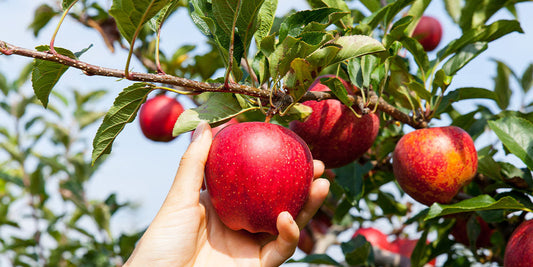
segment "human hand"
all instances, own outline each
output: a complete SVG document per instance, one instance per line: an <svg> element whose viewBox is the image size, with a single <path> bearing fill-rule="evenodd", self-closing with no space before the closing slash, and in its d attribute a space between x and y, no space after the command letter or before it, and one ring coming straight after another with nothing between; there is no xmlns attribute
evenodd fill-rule
<svg viewBox="0 0 533 267"><path fill-rule="evenodd" d="M204 191L199 193L202 185L205 165L212 140L211 130L207 123L203 122L197 127L192 141L182 158L174 181L166 198L160 210L140 240L125 266L279 266L293 255L298 243L300 229L311 219L323 202L328 193L329 187L329 181L320 177L325 169L321 161L314 161L314 173L315 179L311 185L309 199L295 220L288 212L281 212L277 219L278 236L273 236L265 233L253 234L243 230L235 231L228 228L221 222L212 205L208 193Z"/></svg>

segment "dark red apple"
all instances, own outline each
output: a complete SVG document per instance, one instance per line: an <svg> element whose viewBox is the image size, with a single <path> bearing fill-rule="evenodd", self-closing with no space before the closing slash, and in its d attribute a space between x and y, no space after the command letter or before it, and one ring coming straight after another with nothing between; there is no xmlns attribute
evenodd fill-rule
<svg viewBox="0 0 533 267"><path fill-rule="evenodd" d="M316 241L313 236L311 230L308 226L305 226L300 232L300 236L299 238L297 247L303 252L306 254L311 254L315 245Z"/></svg>
<svg viewBox="0 0 533 267"><path fill-rule="evenodd" d="M300 238L298 243L298 247L307 254L310 254L313 250L318 239L325 235L328 231L332 224L330 216L321 210L318 211L304 228L300 232Z"/></svg>
<svg viewBox="0 0 533 267"><path fill-rule="evenodd" d="M388 236L379 230L372 227L368 227L370 228L360 228L354 232L352 239L353 238L354 238L359 235L360 235L364 236L367 241L374 247L376 247L382 250L384 250L397 253L397 248L392 245L388 240Z"/></svg>
<svg viewBox="0 0 533 267"><path fill-rule="evenodd" d="M172 134L173 129L178 117L184 110L181 104L174 98L164 95L157 95L144 103L140 108L139 115L140 126L143 133L150 140L162 142L169 142L175 138Z"/></svg>
<svg viewBox="0 0 533 267"><path fill-rule="evenodd" d="M423 47L425 51L431 51L435 49L438 45L442 37L442 27L440 23L436 18L428 16L422 16L419 21L413 32L413 38L417 39Z"/></svg>
<svg viewBox="0 0 533 267"><path fill-rule="evenodd" d="M288 211L295 219L308 198L309 190L313 177L313 161L311 153L303 140L290 130L278 125L260 122L245 122L231 125L221 130L213 140L206 164L205 171L206 185L214 207L223 223L232 230L244 229L252 233L265 232L272 234L277 234L276 221L280 212Z"/></svg>
<svg viewBox="0 0 533 267"><path fill-rule="evenodd" d="M454 217L456 218L456 222L451 231L452 235L456 241L466 246L470 246L467 230L467 225L468 217L458 215ZM477 238L476 243L476 247L478 248L491 247L491 237L495 230L490 227L487 222L485 222L480 216L475 216L480 226L480 233Z"/></svg>
<svg viewBox="0 0 533 267"><path fill-rule="evenodd" d="M472 139L468 133L458 127L451 126L415 130L403 136L396 145L393 156L393 172L400 186L406 193L419 202L429 206L436 202L444 204L449 203L462 187L470 182L476 173L478 164L477 153Z"/></svg>
<svg viewBox="0 0 533 267"><path fill-rule="evenodd" d="M347 164L362 156L372 145L379 131L379 117L374 113L363 115L359 118L346 106L337 100L330 99L321 101L307 101L302 103L312 108L313 112L304 122L294 121L290 122L290 129L299 135L309 146L314 158L323 161L326 168L337 168ZM310 89L312 91L329 91L330 89L325 85L319 82L320 76Z"/></svg>
<svg viewBox="0 0 533 267"><path fill-rule="evenodd" d="M504 261L504 267L527 267L532 266L533 262L533 220L529 220L523 222L515 229L510 238L508 242L505 250Z"/></svg>

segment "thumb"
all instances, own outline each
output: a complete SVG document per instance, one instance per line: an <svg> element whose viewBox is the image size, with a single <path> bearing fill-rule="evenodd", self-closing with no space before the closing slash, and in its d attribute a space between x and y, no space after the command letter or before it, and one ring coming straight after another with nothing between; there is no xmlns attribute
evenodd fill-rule
<svg viewBox="0 0 533 267"><path fill-rule="evenodd" d="M175 178L164 204L168 204L184 206L195 205L199 204L199 193L203 182L204 174L204 170L212 140L212 134L211 129L208 123L202 120L198 125L193 135L191 143L181 159Z"/></svg>

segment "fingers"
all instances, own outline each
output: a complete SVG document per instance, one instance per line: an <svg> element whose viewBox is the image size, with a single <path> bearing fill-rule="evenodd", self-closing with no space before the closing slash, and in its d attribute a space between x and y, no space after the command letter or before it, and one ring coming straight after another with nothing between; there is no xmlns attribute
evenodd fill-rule
<svg viewBox="0 0 533 267"><path fill-rule="evenodd" d="M210 126L207 122L200 122L195 131L190 145L182 157L172 186L165 202L165 204L180 205L185 206L198 204L199 200L199 191L200 191L204 176L204 170L212 140L212 134ZM173 202L168 204L167 201Z"/></svg>
<svg viewBox="0 0 533 267"><path fill-rule="evenodd" d="M308 200L298 215L296 221L299 227L302 228L305 226L314 215L323 203L328 194L329 190L329 186L330 184L328 180L323 178L318 178L313 181L310 190L309 198Z"/></svg>
<svg viewBox="0 0 533 267"><path fill-rule="evenodd" d="M314 166L314 177L316 178L320 177L324 173L325 167L324 163L322 161L318 160L313 160Z"/></svg>
<svg viewBox="0 0 533 267"><path fill-rule="evenodd" d="M298 226L290 214L290 213L285 211L280 213L278 216L276 225L279 233L276 239L263 247L261 251L261 266L279 266L295 253L298 242L300 230Z"/></svg>

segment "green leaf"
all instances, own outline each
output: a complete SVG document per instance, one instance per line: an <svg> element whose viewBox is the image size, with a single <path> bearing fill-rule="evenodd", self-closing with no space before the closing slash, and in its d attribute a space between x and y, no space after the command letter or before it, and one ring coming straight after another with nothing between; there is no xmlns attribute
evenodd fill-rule
<svg viewBox="0 0 533 267"><path fill-rule="evenodd" d="M179 116L173 130L173 135L176 136L189 131L194 130L201 121L208 121L213 127L223 123L224 122L237 115L247 111L260 109L257 107L253 106L245 100L242 96L229 93L204 93L208 95L208 99L205 103L198 107L186 110Z"/></svg>
<svg viewBox="0 0 533 267"><path fill-rule="evenodd" d="M353 58L365 55L377 53L385 50L384 46L378 41L368 36L360 35L353 35L349 36L342 36L328 43L314 52L306 58L312 65L323 67L344 61Z"/></svg>
<svg viewBox="0 0 533 267"><path fill-rule="evenodd" d="M178 7L183 6L183 5L182 1L171 1L164 7L160 10L158 14L151 18L148 25L149 25L152 30L152 31L157 32L159 31L163 24L168 18L168 17L176 11Z"/></svg>
<svg viewBox="0 0 533 267"><path fill-rule="evenodd" d="M424 50L423 46L416 39L412 38L408 38L406 37L401 40L402 45L412 54L418 67L423 75L424 81L426 78L425 76L428 71L430 65L427 53Z"/></svg>
<svg viewBox="0 0 533 267"><path fill-rule="evenodd" d="M288 17L284 20L280 26L279 35L279 41L282 43L287 36L298 37L304 32L309 30L316 31L323 31L328 26L340 20L344 16L348 14L348 13L338 9L334 8L319 8L321 9L308 10L300 11L293 14Z"/></svg>
<svg viewBox="0 0 533 267"><path fill-rule="evenodd" d="M46 4L42 4L35 10L32 23L28 26L28 28L33 30L33 33L36 38L43 27L44 28L49 22L52 18L58 14L53 8Z"/></svg>
<svg viewBox="0 0 533 267"><path fill-rule="evenodd" d="M94 208L93 213L94 219L98 226L101 230L104 230L111 235L110 228L110 223L111 215L109 206L108 206L104 203L100 203L94 206Z"/></svg>
<svg viewBox="0 0 533 267"><path fill-rule="evenodd" d="M312 255L308 255L303 258L298 260L291 259L286 263L302 263L319 264L323 264L337 266L342 266L342 265L326 254L310 254Z"/></svg>
<svg viewBox="0 0 533 267"><path fill-rule="evenodd" d="M67 10L74 2L79 1L77 0L62 0L62 6L63 10Z"/></svg>
<svg viewBox="0 0 533 267"><path fill-rule="evenodd" d="M268 56L268 60L270 76L275 79L275 80L285 76L290 69L290 65L294 59L299 58L304 58L310 54L318 48L321 44L313 45L309 44L301 40L291 36L287 36L282 43L278 44L274 51ZM326 33L325 35L321 35L324 40L325 41L333 37Z"/></svg>
<svg viewBox="0 0 533 267"><path fill-rule="evenodd" d="M244 46L245 51L248 51L249 46L254 35L259 26L258 17L260 10L262 7L264 0L249 0L245 1L243 0L239 1L231 0L213 0L213 13L220 27L229 35L231 35L234 20L236 19L236 32L239 36ZM273 8L272 4L271 2L269 8ZM240 3L240 7L236 6ZM273 23L273 18L270 19Z"/></svg>
<svg viewBox="0 0 533 267"><path fill-rule="evenodd" d="M499 20L489 25L484 25L477 28L471 29L465 32L459 38L452 41L445 47L437 53L438 59L442 61L445 58L452 54L457 52L469 44L472 44L478 42L488 42L493 41L499 38L512 32L516 32L523 33L522 29L519 22L515 20Z"/></svg>
<svg viewBox="0 0 533 267"><path fill-rule="evenodd" d="M338 77L334 76L335 77L329 77L321 78L319 82L329 87L330 89L345 106L352 108L350 107L354 104L353 103L348 97L348 92L353 93L352 89L350 88L345 88L345 86Z"/></svg>
<svg viewBox="0 0 533 267"><path fill-rule="evenodd" d="M511 197L504 197L496 201L488 195L480 195L473 198L465 200L459 202L454 204L446 205L435 203L431 206L425 220L429 220L434 218L451 214L466 212L503 209L504 210L522 210L526 211L531 212L531 211L519 202Z"/></svg>
<svg viewBox="0 0 533 267"><path fill-rule="evenodd" d="M444 0L444 2L445 8L448 14L452 19L455 23L458 23L461 15L462 1L460 0Z"/></svg>
<svg viewBox="0 0 533 267"><path fill-rule="evenodd" d="M310 86L314 80L311 75L314 69L305 59L297 58L291 62L290 66L290 70L284 80L285 86L288 90L288 94L293 97L294 102L298 102L298 101L308 90Z"/></svg>
<svg viewBox="0 0 533 267"><path fill-rule="evenodd" d="M510 68L505 64L501 61L495 60L497 64L497 74L494 79L495 83L494 91L497 97L496 101L498 105L502 110L506 109L509 105L512 92L510 86L510 76L512 72Z"/></svg>
<svg viewBox="0 0 533 267"><path fill-rule="evenodd" d="M432 96L430 92L424 87L424 85L414 80L409 81L411 82L405 84L409 90L410 90L416 93L417 96L421 98L426 100L430 100Z"/></svg>
<svg viewBox="0 0 533 267"><path fill-rule="evenodd" d="M260 9L258 14L259 24L255 33L254 36L257 43L257 47L260 47L260 42L267 36L268 36L272 28L274 22L276 10L277 10L278 0L264 0L264 1Z"/></svg>
<svg viewBox="0 0 533 267"><path fill-rule="evenodd" d="M351 204L352 206L356 205L361 198L365 195L364 181L364 177L372 168L372 164L368 162L364 165L358 164L360 163L349 164L340 168L335 169L336 176L335 183L339 185L343 190L345 194L347 199Z"/></svg>
<svg viewBox="0 0 533 267"><path fill-rule="evenodd" d="M441 102L437 110L436 114L439 114L443 112L453 103L461 100L472 99L487 99L496 100L497 96L494 92L487 89L482 88L470 87L463 87L450 92L442 98Z"/></svg>
<svg viewBox="0 0 533 267"><path fill-rule="evenodd" d="M334 8L345 11L346 12L351 12L350 8L348 6L344 0L310 0L308 2L313 9L321 8L326 7ZM353 17L351 16L346 16L341 19L342 24L341 22L336 24L341 28L345 28L351 26L353 23Z"/></svg>
<svg viewBox="0 0 533 267"><path fill-rule="evenodd" d="M508 5L514 4L515 0L500 0L496 1L490 0L470 0L465 2L465 4L462 10L461 15L459 21L459 25L463 31L483 25L498 11Z"/></svg>
<svg viewBox="0 0 533 267"><path fill-rule="evenodd" d="M452 76L469 62L480 54L488 48L488 42L477 42L475 43L469 44L461 49L444 64L442 68L447 76Z"/></svg>
<svg viewBox="0 0 533 267"><path fill-rule="evenodd" d="M46 109L48 102L49 96L53 88L59 80L69 67L69 66L54 62L47 61L36 59L35 58L32 73L32 83L34 92L37 97L41 102ZM59 47L55 47L55 49L59 54L67 56L76 60L76 56L70 51ZM39 51L49 51L49 46L39 46L35 48Z"/></svg>
<svg viewBox="0 0 533 267"><path fill-rule="evenodd" d="M379 0L361 0L360 2L371 12L373 13L377 11L381 8L381 5Z"/></svg>
<svg viewBox="0 0 533 267"><path fill-rule="evenodd" d="M22 178L20 177L15 176L4 171L5 170L0 170L0 179L14 184L20 187L24 187L24 184Z"/></svg>
<svg viewBox="0 0 533 267"><path fill-rule="evenodd" d="M387 28L392 21L396 18L396 15L409 5L412 4L413 0L398 0L400 1L395 1L383 7L378 11L373 13L362 21L363 24L369 25L371 29L375 29L380 23Z"/></svg>
<svg viewBox="0 0 533 267"><path fill-rule="evenodd" d="M521 79L520 80L521 86L524 93L527 93L533 85L533 64L529 64L529 65L525 71L524 72Z"/></svg>
<svg viewBox="0 0 533 267"><path fill-rule="evenodd" d="M122 91L115 100L112 107L108 111L104 118L102 123L97 131L93 141L92 164L94 165L95 161L102 156L111 152L113 142L121 131L123 130L126 124L132 122L135 118L140 107L145 101L149 92L154 89L153 85L145 83L135 83Z"/></svg>
<svg viewBox="0 0 533 267"><path fill-rule="evenodd" d="M115 18L119 30L123 37L131 44L135 40L133 40L135 33L139 31L143 25L153 17L168 4L170 0L113 0L113 3L108 13Z"/></svg>
<svg viewBox="0 0 533 267"><path fill-rule="evenodd" d="M364 236L359 235L347 242L341 243L341 248L345 256L346 262L351 266L366 265L374 261L374 258L372 249L372 245L366 240Z"/></svg>
<svg viewBox="0 0 533 267"><path fill-rule="evenodd" d="M498 137L508 151L515 155L523 161L530 170L533 170L533 123L523 118L512 116L505 116L497 120L488 122L489 126Z"/></svg>
<svg viewBox="0 0 533 267"><path fill-rule="evenodd" d="M8 84L7 78L1 72L0 75L0 91L5 95L3 96L7 96L11 88Z"/></svg>

